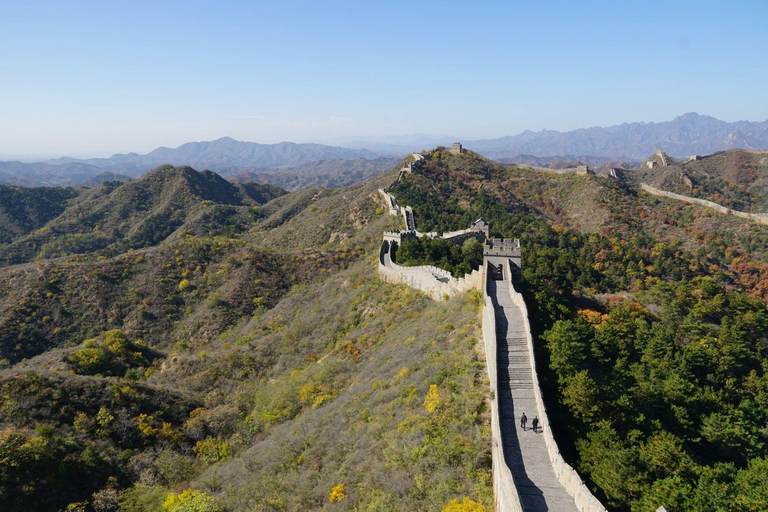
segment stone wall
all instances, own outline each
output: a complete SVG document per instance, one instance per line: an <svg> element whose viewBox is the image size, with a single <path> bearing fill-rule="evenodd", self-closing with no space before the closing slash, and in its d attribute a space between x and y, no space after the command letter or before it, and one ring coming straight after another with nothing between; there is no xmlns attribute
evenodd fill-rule
<svg viewBox="0 0 768 512"><path fill-rule="evenodd" d="M487 368L491 393L491 422L492 474L494 493L497 512L522 512L522 507L517 489L511 472L505 461L501 436L500 415L498 405L497 350L497 343L495 310L487 289L490 273L485 262L484 304L482 319L482 334L484 342Z"/></svg>
<svg viewBox="0 0 768 512"><path fill-rule="evenodd" d="M389 193L383 189L379 189L379 192L382 196L387 206L390 215L400 215L400 209L397 203L395 198Z"/></svg>
<svg viewBox="0 0 768 512"><path fill-rule="evenodd" d="M381 279L387 282L395 284L405 284L426 293L435 300L441 300L445 296L451 297L471 289L480 289L482 285L483 268L479 268L461 278L455 278L447 271L430 265L409 267L401 266L392 261L392 244L385 240L381 245L379 258L378 273Z"/></svg>
<svg viewBox="0 0 768 512"><path fill-rule="evenodd" d="M555 440L551 432L545 405L543 401L537 375L533 346L533 339L529 322L527 307L522 296L515 288L511 281L509 281L509 291L514 304L520 308L524 322L524 327L532 369L534 389L534 396L537 406L538 416L545 440L550 461L560 482L568 493L574 498L577 508L582 512L606 512L605 508L594 496L581 479L577 472L562 458ZM486 299L486 309L489 303ZM487 343L485 332L483 336Z"/></svg>
<svg viewBox="0 0 768 512"><path fill-rule="evenodd" d="M734 210L708 200L700 199L658 189L652 186L640 182L640 188L645 191L657 196L661 196L703 206L720 212L726 214L749 219L764 224L768 224L768 214L763 213L759 214L748 213Z"/></svg>
<svg viewBox="0 0 768 512"><path fill-rule="evenodd" d="M412 208L399 206L394 196L384 189L379 189L391 215L402 215L407 229L384 232L379 257L378 273L381 279L391 283L402 283L424 292L436 300L440 300L445 296L449 297L473 289L480 289L483 283L482 278L483 272L482 267L477 269L461 278L454 278L448 271L432 266L421 266L407 267L396 264L392 259L394 243L401 243L404 239L425 237L440 238L437 233L421 233L417 231ZM468 229L443 234L442 238L455 243L462 243L470 238L475 238L483 242L486 238L488 229L486 223L479 219ZM400 173L393 186L401 180L405 172L410 172L412 163L407 165ZM415 164L424 161L423 155L415 153L411 155Z"/></svg>

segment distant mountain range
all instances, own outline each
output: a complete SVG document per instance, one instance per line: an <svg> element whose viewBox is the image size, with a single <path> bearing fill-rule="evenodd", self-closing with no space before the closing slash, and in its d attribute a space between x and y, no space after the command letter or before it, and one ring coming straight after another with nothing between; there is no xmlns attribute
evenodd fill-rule
<svg viewBox="0 0 768 512"><path fill-rule="evenodd" d="M300 144L288 142L269 144L240 141L225 137L212 141L186 143L176 148L161 147L143 155L135 153L117 154L107 158L76 159L67 157L38 163L0 162L0 183L28 186L94 184L118 174L120 180L139 177L149 170L165 164L190 166L199 169L209 169L224 175L269 173L282 186L290 188L319 185L347 186L357 179L366 179L389 163L385 160L373 161L380 156L401 157L408 153L439 145L449 145L456 140L462 140L464 146L494 160L542 165L549 165L555 162L582 162L600 165L610 162L638 163L660 147L670 156L681 158L696 154L704 155L727 149L768 150L768 121L760 122L739 121L731 123L695 113L688 113L668 122L622 124L609 127L593 127L564 132L545 130L492 139L460 139L449 135L434 136L422 134L383 138L346 139L338 142L347 147L318 144Z"/></svg>
<svg viewBox="0 0 768 512"><path fill-rule="evenodd" d="M373 158L380 155L364 149L353 149L317 144L300 144L289 142L283 142L276 144L263 144L235 140L229 137L225 137L212 141L190 142L175 148L160 147L144 155L135 153L117 154L107 158L76 159L62 158L47 162L53 164L60 164L77 162L124 173L142 173L163 164L186 165L203 169L217 170L224 167L241 166L279 168L300 165L319 160L338 159Z"/></svg>
<svg viewBox="0 0 768 512"><path fill-rule="evenodd" d="M768 121L758 122L741 121L728 122L695 113L688 113L667 122L653 123L637 122L611 126L586 128L563 132L549 130L525 131L517 135L491 139L472 139L449 136L438 137L418 134L407 137L372 138L344 141L342 145L359 148L363 147L386 154L401 154L438 145L449 145L455 141L462 141L465 147L494 160L522 160L533 158L547 158L551 161L571 161L575 159L596 164L609 160L628 160L639 162L660 147L672 157L685 157L696 154L704 155L727 149L748 149L755 150L768 149Z"/></svg>
<svg viewBox="0 0 768 512"><path fill-rule="evenodd" d="M760 122L739 121L731 123L694 113L688 113L668 122L656 123L628 123L605 128L599 127L587 128L566 132L543 130L538 132L526 131L516 136L466 142L466 146L492 159L510 158L521 153L541 157L552 157L562 155L587 155L620 159L642 160L659 148L674 157L684 157L696 154L702 155L728 149L746 149L755 150L768 149L768 121Z"/></svg>
<svg viewBox="0 0 768 512"><path fill-rule="evenodd" d="M136 178L161 165L186 165L199 169L209 169L224 175L232 175L247 172L253 173L276 172L293 168L305 176L316 166L327 175L337 161L340 173L347 173L351 167L361 167L371 170L382 170L382 160L376 160L379 155L364 149L353 149L317 144L301 144L286 142L275 144L262 144L240 141L226 137L213 141L187 143L175 148L158 148L144 155L135 153L117 154L107 158L77 159L66 157L38 163L0 162L0 183L21 186L88 186L110 179L124 181L128 178ZM333 181L332 177L319 181Z"/></svg>
<svg viewBox="0 0 768 512"><path fill-rule="evenodd" d="M236 183L244 183L253 182L271 184L289 191L316 187L331 188L341 188L368 181L380 173L392 168L400 161L400 157L380 157L372 160L364 159L349 159L345 160L335 159L324 160L280 170L261 170L257 172L235 167L219 170L219 174Z"/></svg>

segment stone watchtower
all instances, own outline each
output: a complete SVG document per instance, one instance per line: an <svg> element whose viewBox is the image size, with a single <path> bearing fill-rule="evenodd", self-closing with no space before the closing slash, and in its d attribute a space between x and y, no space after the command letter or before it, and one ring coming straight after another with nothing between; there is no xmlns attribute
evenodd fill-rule
<svg viewBox="0 0 768 512"><path fill-rule="evenodd" d="M498 239L494 238L486 241L483 252L484 258L484 263L488 263L488 270L493 280L508 280L510 276L515 283L520 281L521 277L521 245L519 239Z"/></svg>
<svg viewBox="0 0 768 512"><path fill-rule="evenodd" d="M451 148L447 150L450 152L448 153L455 154L460 154L465 152L460 142L454 142Z"/></svg>
<svg viewBox="0 0 768 512"><path fill-rule="evenodd" d="M481 232L485 235L485 239L489 239L489 225L484 219L480 218L471 223L469 230L476 232Z"/></svg>

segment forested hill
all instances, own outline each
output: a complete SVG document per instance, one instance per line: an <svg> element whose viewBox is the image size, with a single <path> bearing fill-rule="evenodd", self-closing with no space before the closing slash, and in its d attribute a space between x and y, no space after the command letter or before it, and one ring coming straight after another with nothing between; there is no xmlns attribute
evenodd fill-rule
<svg viewBox="0 0 768 512"><path fill-rule="evenodd" d="M107 255L154 245L173 235L184 225L189 233L214 235L238 230L238 223L248 223L255 214L254 208L286 192L276 187L254 183L232 184L211 171L198 172L188 167L162 166L135 181L125 183L108 181L92 189L26 188L2 187L2 224L5 228L5 245L0 253L0 264L14 264L64 255L96 252Z"/></svg>
<svg viewBox="0 0 768 512"><path fill-rule="evenodd" d="M13 189L15 209L2 203L17 228L0 247L6 265L0 271L0 498L3 511L203 510L218 511L350 509L419 510L457 506L493 507L487 430L489 426L477 296L467 296L439 303L410 290L380 282L373 269L382 230L398 226L379 204L378 188L393 180L395 174L347 189L299 191L287 194L268 186L230 184L213 174L166 166L128 184L108 183L89 190ZM43 219L31 215L42 201L52 212Z"/></svg>
<svg viewBox="0 0 768 512"><path fill-rule="evenodd" d="M537 358L551 420L559 446L610 510L654 510L663 505L669 510L765 510L768 506L766 426L768 422L768 356L764 335L768 322L765 272L767 228L751 222L644 194L621 180L596 175L548 174L510 166L495 165L472 152L454 156L440 148L425 155L426 162L392 189L399 203L413 207L420 230L454 230L481 216L490 222L492 237L520 237L523 248L523 290L535 330Z"/></svg>
<svg viewBox="0 0 768 512"><path fill-rule="evenodd" d="M388 215L377 191L396 180L397 168L355 187L286 192L266 185L230 183L213 173L165 166L129 183L108 182L91 189L0 189L6 239L0 243L0 462L0 501L7 510L159 510L193 506L207 511L294 510L445 510L493 508L486 373L480 331L481 294L469 293L442 302L379 280L375 271L382 230L400 228L400 219ZM483 216L491 225L491 235L520 238L523 245L523 289L534 329L539 373L558 445L610 510L767 510L765 426L768 422L768 357L763 337L768 325L768 227L693 206L644 194L635 187L631 170L626 181L598 175L552 174L492 162L471 151L455 156L437 147L391 190L401 204L413 206L420 231L451 231ZM460 272L477 262L478 245L467 244L458 252L448 246L417 248L410 255L420 263L451 264Z"/></svg>
<svg viewBox="0 0 768 512"><path fill-rule="evenodd" d="M655 167L651 169L641 167L631 175L638 182L644 182L661 189L712 201L734 209L756 213L768 213L768 151L729 150L709 155L704 155L693 161L684 160L677 162L672 160L667 167Z"/></svg>

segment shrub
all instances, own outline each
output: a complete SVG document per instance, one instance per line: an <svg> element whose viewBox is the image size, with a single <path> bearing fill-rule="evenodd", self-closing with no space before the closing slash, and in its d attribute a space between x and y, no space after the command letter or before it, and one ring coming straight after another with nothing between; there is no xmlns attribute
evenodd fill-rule
<svg viewBox="0 0 768 512"><path fill-rule="evenodd" d="M168 512L217 512L221 510L215 498L201 491L193 490L186 490L179 494L169 494L162 505L162 510Z"/></svg>
<svg viewBox="0 0 768 512"><path fill-rule="evenodd" d="M438 389L437 385L431 384L429 390L425 397L424 402L424 406L429 413L433 413L439 408L441 404L441 400Z"/></svg>
<svg viewBox="0 0 768 512"><path fill-rule="evenodd" d="M451 500L447 506L443 510L443 512L486 512L486 508L481 504L474 501L467 497L464 497L463 500L455 499Z"/></svg>
<svg viewBox="0 0 768 512"><path fill-rule="evenodd" d="M208 437L201 441L197 442L194 448L194 452L201 460L207 464L213 464L222 461L231 459L231 449L227 441L219 437Z"/></svg>
<svg viewBox="0 0 768 512"><path fill-rule="evenodd" d="M344 488L344 484L340 484L333 487L330 494L329 499L330 503L335 503L343 500L346 496Z"/></svg>

